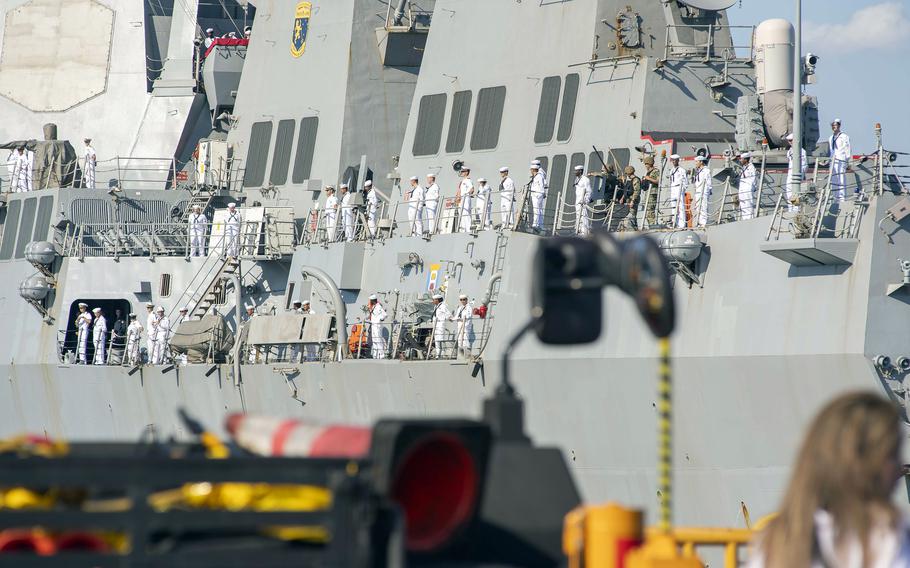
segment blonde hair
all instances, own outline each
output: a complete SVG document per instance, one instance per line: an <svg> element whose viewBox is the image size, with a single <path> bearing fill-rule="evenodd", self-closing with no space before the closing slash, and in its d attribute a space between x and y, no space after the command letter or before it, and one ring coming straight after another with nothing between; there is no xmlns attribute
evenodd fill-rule
<svg viewBox="0 0 910 568"><path fill-rule="evenodd" d="M825 510L832 516L836 530L836 544L840 545L846 535L854 535L862 545L864 566L870 563L869 537L870 529L885 519L891 526L896 525L898 514L889 499L899 472L894 470L894 479L888 479L889 466L897 466L901 442L901 420L897 405L873 393L855 392L840 396L824 407L811 424L798 455L778 516L771 523L759 543L768 568L789 568L810 565L817 550L814 517L816 511Z"/></svg>

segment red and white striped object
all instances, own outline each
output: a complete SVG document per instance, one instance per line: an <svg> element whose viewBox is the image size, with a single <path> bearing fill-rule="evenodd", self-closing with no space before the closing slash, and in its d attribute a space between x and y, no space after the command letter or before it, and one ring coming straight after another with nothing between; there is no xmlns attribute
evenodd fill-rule
<svg viewBox="0 0 910 568"><path fill-rule="evenodd" d="M226 428L238 445L246 450L259 455L268 456L309 457L340 457L359 458L365 456L369 450L371 439L371 430L366 427L316 424L295 420L240 414L234 414L227 417Z"/></svg>

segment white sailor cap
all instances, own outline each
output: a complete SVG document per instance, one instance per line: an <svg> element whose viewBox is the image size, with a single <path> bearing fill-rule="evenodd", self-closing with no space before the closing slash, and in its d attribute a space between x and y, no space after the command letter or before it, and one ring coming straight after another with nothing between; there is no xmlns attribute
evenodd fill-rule
<svg viewBox="0 0 910 568"><path fill-rule="evenodd" d="M254 310L254 306L252 305L245 305L245 309L248 310Z"/></svg>
<svg viewBox="0 0 910 568"><path fill-rule="evenodd" d="M470 167L466 165L462 165L460 169L461 172L465 172L470 171L471 168Z"/></svg>
<svg viewBox="0 0 910 568"><path fill-rule="evenodd" d="M749 152L744 152L739 156L742 158L748 159L751 158L751 153Z"/></svg>
<svg viewBox="0 0 910 568"><path fill-rule="evenodd" d="M154 304L151 302L147 302L146 305L146 307L154 307ZM79 305L83 305L85 304L81 304Z"/></svg>
<svg viewBox="0 0 910 568"><path fill-rule="evenodd" d="M584 167L581 165L577 165L574 167L574 171L584 171Z"/></svg>
<svg viewBox="0 0 910 568"><path fill-rule="evenodd" d="M486 178L482 177L481 177L476 181L485 183L487 181Z"/></svg>
<svg viewBox="0 0 910 568"><path fill-rule="evenodd" d="M541 161L537 159L533 160L532 160L531 164L536 165L541 165Z"/></svg>
<svg viewBox="0 0 910 568"><path fill-rule="evenodd" d="M179 309L179 312L189 312L188 307L184 306Z"/></svg>
<svg viewBox="0 0 910 568"><path fill-rule="evenodd" d="M340 189L348 189L348 187L349 187L347 183L341 183L339 186Z"/></svg>
<svg viewBox="0 0 910 568"><path fill-rule="evenodd" d="M789 141L793 141L794 137L792 132L785 137L785 139Z"/></svg>
<svg viewBox="0 0 910 568"><path fill-rule="evenodd" d="M165 311L163 307L161 306L159 306L154 310L159 313L163 313Z"/></svg>
<svg viewBox="0 0 910 568"><path fill-rule="evenodd" d="M509 168L504 166L499 168L499 172L501 173L505 173L509 172Z"/></svg>
<svg viewBox="0 0 910 568"><path fill-rule="evenodd" d="M89 306L85 303L81 302L79 304L78 302L78 307L83 307L87 308Z"/></svg>
<svg viewBox="0 0 910 568"><path fill-rule="evenodd" d="M311 303L310 300L307 299L302 302L303 305L307 305Z"/></svg>
<svg viewBox="0 0 910 568"><path fill-rule="evenodd" d="M128 316L129 319L136 319L137 315L134 313L129 313Z"/></svg>
<svg viewBox="0 0 910 568"><path fill-rule="evenodd" d="M206 31L206 33L213 33L214 31L214 29L212 28L207 28Z"/></svg>
<svg viewBox="0 0 910 568"><path fill-rule="evenodd" d="M252 30L251 26L246 26L244 29L245 32L250 31Z"/></svg>
<svg viewBox="0 0 910 568"><path fill-rule="evenodd" d="M417 176L412 176L408 179L411 181L412 181L416 182L420 180L419 179Z"/></svg>
<svg viewBox="0 0 910 568"><path fill-rule="evenodd" d="M371 301L375 301L379 299L378 298L376 294L372 294L367 298Z"/></svg>
<svg viewBox="0 0 910 568"><path fill-rule="evenodd" d="M193 210L201 210L201 205L197 204L194 204L192 207Z"/></svg>
<svg viewBox="0 0 910 568"><path fill-rule="evenodd" d="M334 193L335 189L334 186L330 185L329 185L325 187L326 192L327 191L333 191Z"/></svg>
<svg viewBox="0 0 910 568"><path fill-rule="evenodd" d="M302 302L299 300L293 302L293 305L302 305Z"/></svg>
<svg viewBox="0 0 910 568"><path fill-rule="evenodd" d="M459 297L460 300L467 300L468 298L469 297L465 294L460 294Z"/></svg>
<svg viewBox="0 0 910 568"><path fill-rule="evenodd" d="M232 202L228 203L228 208L236 208L236 204L235 202Z"/></svg>
<svg viewBox="0 0 910 568"><path fill-rule="evenodd" d="M100 307L96 307L92 309L93 314L94 313L99 313L101 312L101 308Z"/></svg>
<svg viewBox="0 0 910 568"><path fill-rule="evenodd" d="M832 122L832 124L837 123L837 124L841 124L841 119L839 118L835 118Z"/></svg>
<svg viewBox="0 0 910 568"><path fill-rule="evenodd" d="M444 298L442 294L437 293L432 295L432 299L437 300L441 300Z"/></svg>
<svg viewBox="0 0 910 568"><path fill-rule="evenodd" d="M530 169L540 170L540 165L538 164L531 163L529 166Z"/></svg>
<svg viewBox="0 0 910 568"><path fill-rule="evenodd" d="M681 157L677 154L672 154L670 157L671 160L679 160L680 158Z"/></svg>
<svg viewBox="0 0 910 568"><path fill-rule="evenodd" d="M696 160L694 161L704 162L708 161L708 158L704 156L699 155L694 158Z"/></svg>
<svg viewBox="0 0 910 568"><path fill-rule="evenodd" d="M364 187L371 187L372 185L372 181L370 180L366 180L364 183Z"/></svg>
<svg viewBox="0 0 910 568"><path fill-rule="evenodd" d="M435 173L428 173L427 172L426 177L434 178L435 179L437 177Z"/></svg>

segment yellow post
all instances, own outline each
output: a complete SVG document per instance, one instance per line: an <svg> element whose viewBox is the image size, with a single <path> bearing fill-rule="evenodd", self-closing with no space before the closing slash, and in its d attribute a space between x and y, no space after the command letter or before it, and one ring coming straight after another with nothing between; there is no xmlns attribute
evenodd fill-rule
<svg viewBox="0 0 910 568"><path fill-rule="evenodd" d="M621 568L628 553L641 544L643 531L641 511L628 509L612 503L596 506L582 506L570 512L565 519L563 538L563 549L569 560L569 568Z"/></svg>

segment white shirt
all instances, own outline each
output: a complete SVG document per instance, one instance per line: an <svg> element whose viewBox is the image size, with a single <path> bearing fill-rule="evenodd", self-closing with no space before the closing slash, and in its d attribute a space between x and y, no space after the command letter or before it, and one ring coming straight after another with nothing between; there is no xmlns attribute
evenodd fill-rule
<svg viewBox="0 0 910 568"><path fill-rule="evenodd" d="M589 178L584 175L576 177L574 184L575 186L575 205L583 205L589 203L591 199L592 190Z"/></svg>
<svg viewBox="0 0 910 568"><path fill-rule="evenodd" d="M94 148L90 145L85 146L84 156L87 166L89 165L94 166L96 162L97 157Z"/></svg>
<svg viewBox="0 0 910 568"><path fill-rule="evenodd" d="M713 188L712 177L710 169L706 166L696 170L695 180L696 192L703 198L711 195Z"/></svg>
<svg viewBox="0 0 910 568"><path fill-rule="evenodd" d="M807 159L807 155L805 149L801 149L801 173L804 174L807 172L808 166ZM792 147L787 150L788 168L789 172L794 172L793 163L793 149Z"/></svg>
<svg viewBox="0 0 910 568"><path fill-rule="evenodd" d="M489 184L485 183L481 183L477 188L477 194L478 198L485 200L489 198L489 194L491 193L491 188Z"/></svg>
<svg viewBox="0 0 910 568"><path fill-rule="evenodd" d="M191 229L194 232L205 230L204 229L207 219L204 214L200 213L192 213L189 220Z"/></svg>
<svg viewBox="0 0 910 568"><path fill-rule="evenodd" d="M744 166L740 176L739 186L739 191L743 192L745 191L749 192L753 191L756 180L756 170L754 165L751 162Z"/></svg>
<svg viewBox="0 0 910 568"><path fill-rule="evenodd" d="M147 328L149 332L151 340L155 338L152 335L154 331L154 325L157 321L157 317L154 312L147 314Z"/></svg>
<svg viewBox="0 0 910 568"><path fill-rule="evenodd" d="M370 311L369 316L369 320L371 324L379 324L386 319L387 315L382 305L377 302Z"/></svg>
<svg viewBox="0 0 910 568"><path fill-rule="evenodd" d="M328 216L334 217L338 206L338 198L334 194L326 198L325 207L325 214Z"/></svg>
<svg viewBox="0 0 910 568"><path fill-rule="evenodd" d="M80 313L77 318L78 327L82 330L87 330L91 324L93 319L91 314L88 311Z"/></svg>
<svg viewBox="0 0 910 568"><path fill-rule="evenodd" d="M134 321L129 324L127 331L127 336L134 340L138 338L143 330L143 328L138 321Z"/></svg>
<svg viewBox="0 0 910 568"><path fill-rule="evenodd" d="M513 198L515 189L514 182L511 177L507 177L503 179L500 184L501 198L508 200Z"/></svg>
<svg viewBox="0 0 910 568"><path fill-rule="evenodd" d="M473 331L473 323L472 319L473 313L472 305L468 303L462 306L459 302L459 305L450 319L458 322L459 332L470 333Z"/></svg>
<svg viewBox="0 0 910 568"><path fill-rule="evenodd" d="M434 309L434 331L438 333L445 330L444 323L451 315L451 313L444 301L441 301Z"/></svg>
<svg viewBox="0 0 910 568"><path fill-rule="evenodd" d="M376 190L372 189L367 193L367 202L370 208L370 211L375 212L378 206L379 200Z"/></svg>
<svg viewBox="0 0 910 568"><path fill-rule="evenodd" d="M829 157L842 161L849 161L852 156L851 143L848 135L840 131L837 135L833 134L829 137Z"/></svg>
<svg viewBox="0 0 910 568"><path fill-rule="evenodd" d="M438 184L434 183L426 188L424 195L425 201L434 208L439 198L439 189Z"/></svg>
<svg viewBox="0 0 910 568"><path fill-rule="evenodd" d="M206 37L204 41L205 48L208 49L213 43L215 39L216 38L210 37Z"/></svg>
<svg viewBox="0 0 910 568"><path fill-rule="evenodd" d="M531 179L530 190L531 193L537 193L546 194L546 190L545 179L542 173L539 172Z"/></svg>
<svg viewBox="0 0 910 568"><path fill-rule="evenodd" d="M239 229L242 219L240 213L235 209L233 212L229 210L226 219L226 224L227 226Z"/></svg>
<svg viewBox="0 0 910 568"><path fill-rule="evenodd" d="M675 166L670 172L669 177L670 183L671 199L679 199L682 193L685 192L688 187L688 178L685 169L680 166Z"/></svg>
<svg viewBox="0 0 910 568"><path fill-rule="evenodd" d="M418 184L409 188L408 194L409 193L407 201L411 209L415 209L421 206L424 200L424 188Z"/></svg>
<svg viewBox="0 0 910 568"><path fill-rule="evenodd" d="M473 196L474 192L474 186L472 180L469 178L463 178L459 185L460 196L464 199L464 198Z"/></svg>
<svg viewBox="0 0 910 568"><path fill-rule="evenodd" d="M350 206L352 193L348 192L343 195L341 199L341 204L344 209L343 213L350 213Z"/></svg>
<svg viewBox="0 0 910 568"><path fill-rule="evenodd" d="M107 330L106 320L103 316L99 316L95 319L95 323L93 329L95 338L100 338L101 334L107 333L108 329Z"/></svg>

